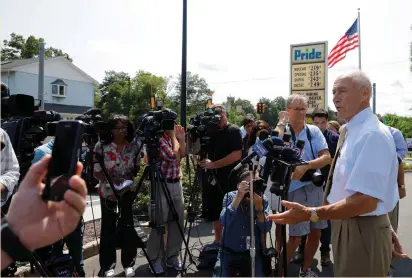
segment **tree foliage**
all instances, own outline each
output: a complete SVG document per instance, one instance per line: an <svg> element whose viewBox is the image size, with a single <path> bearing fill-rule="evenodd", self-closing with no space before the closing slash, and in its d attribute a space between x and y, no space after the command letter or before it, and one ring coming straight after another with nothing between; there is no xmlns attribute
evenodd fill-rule
<svg viewBox="0 0 412 278"><path fill-rule="evenodd" d="M228 97L226 102L222 103L225 107L229 108L227 112L228 112L228 121L233 124L240 126L243 124L243 120L245 116L249 114L254 116L256 119L256 111L252 103L248 100L241 99L239 98L235 99L234 97ZM239 107L240 109L237 108Z"/></svg>
<svg viewBox="0 0 412 278"><path fill-rule="evenodd" d="M396 116L398 115L392 114L387 114L383 116L386 125L394 127L400 130L405 138L412 138L412 118L408 117Z"/></svg>
<svg viewBox="0 0 412 278"><path fill-rule="evenodd" d="M2 61L3 61L34 58L38 57L39 51L40 42L45 40L42 38L37 38L32 35L25 39L22 35L19 35L11 32L9 40L3 40L3 47L1 51L1 57ZM52 47L47 47L45 50L45 57L55 57L62 56L66 57L69 61L73 62L72 61L68 54L59 49Z"/></svg>
<svg viewBox="0 0 412 278"><path fill-rule="evenodd" d="M280 111L284 111L286 108L286 99L280 96L272 100L271 100L267 98L262 98L258 101L265 104L265 109L264 113L260 115L260 119L266 121L270 126L274 126L277 124L278 120L278 114Z"/></svg>

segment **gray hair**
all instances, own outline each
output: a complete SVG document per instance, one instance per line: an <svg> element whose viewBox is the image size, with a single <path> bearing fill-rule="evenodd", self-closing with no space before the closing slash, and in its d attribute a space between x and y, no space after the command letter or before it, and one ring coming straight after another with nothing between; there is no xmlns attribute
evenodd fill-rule
<svg viewBox="0 0 412 278"><path fill-rule="evenodd" d="M354 82L358 87L358 89L360 89L364 87L368 88L370 93L372 92L372 84L369 77L364 72L360 71L356 71L348 74L345 74L338 77L337 79L341 79L348 78Z"/></svg>
<svg viewBox="0 0 412 278"><path fill-rule="evenodd" d="M287 99L286 103L286 107L289 108L292 103L296 101L305 104L307 107L308 102L308 98L303 94L295 94L297 93L290 95Z"/></svg>

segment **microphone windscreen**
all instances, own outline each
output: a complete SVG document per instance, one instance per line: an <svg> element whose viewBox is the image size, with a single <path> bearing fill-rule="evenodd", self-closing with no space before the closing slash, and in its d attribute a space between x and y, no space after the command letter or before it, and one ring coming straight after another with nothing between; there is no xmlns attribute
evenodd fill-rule
<svg viewBox="0 0 412 278"><path fill-rule="evenodd" d="M272 136L271 139L273 143L273 145L278 146L283 146L284 144L284 143L283 139L282 139L278 137Z"/></svg>
<svg viewBox="0 0 412 278"><path fill-rule="evenodd" d="M269 132L265 129L262 129L260 132L259 136L259 140L262 141L266 139L270 136Z"/></svg>

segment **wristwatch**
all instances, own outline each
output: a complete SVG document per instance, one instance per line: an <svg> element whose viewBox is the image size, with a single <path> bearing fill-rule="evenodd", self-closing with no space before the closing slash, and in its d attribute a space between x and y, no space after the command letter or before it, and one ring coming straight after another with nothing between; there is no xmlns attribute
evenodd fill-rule
<svg viewBox="0 0 412 278"><path fill-rule="evenodd" d="M404 189L405 189L405 185L403 183L402 185L398 185L399 188Z"/></svg>
<svg viewBox="0 0 412 278"><path fill-rule="evenodd" d="M285 127L287 126L283 123L277 123L277 126Z"/></svg>
<svg viewBox="0 0 412 278"><path fill-rule="evenodd" d="M316 208L312 208L311 211L310 221L313 222L317 222L319 220L319 216L317 215Z"/></svg>
<svg viewBox="0 0 412 278"><path fill-rule="evenodd" d="M28 256L31 252L22 244L19 238L11 229L7 221L6 217L3 217L1 221L1 249L14 261L22 261L27 260Z"/></svg>

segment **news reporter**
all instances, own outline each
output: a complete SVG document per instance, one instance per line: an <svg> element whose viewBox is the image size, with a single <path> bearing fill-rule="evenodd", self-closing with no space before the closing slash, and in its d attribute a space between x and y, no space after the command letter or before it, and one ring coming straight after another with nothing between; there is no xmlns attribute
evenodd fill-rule
<svg viewBox="0 0 412 278"><path fill-rule="evenodd" d="M126 187L119 191L113 192L103 173L102 168L95 158L94 173L95 178L99 180L99 187L98 191L100 197L102 218L101 219L101 232L99 258L101 270L100 269L99 276L111 277L115 275L114 271L116 263L116 244L120 245L122 250L121 259L122 264L126 277L134 276L134 271L133 267L137 253L137 248L131 239L134 235L132 206L135 196L134 190L135 184ZM134 134L133 124L125 116L115 115L108 122L110 132L110 136L104 140L97 143L94 152L103 156L104 160L104 165L112 179L113 185L120 185L126 180L134 181L140 166L140 154L139 152L141 143L137 138L133 138ZM116 238L116 228L117 216L116 209L118 205L121 212L121 225L120 230L123 236ZM116 195L120 196L120 204L117 203Z"/></svg>
<svg viewBox="0 0 412 278"><path fill-rule="evenodd" d="M86 199L87 190L85 182L80 176L82 169L82 164L78 162L76 173L69 181L70 189L65 192L63 201L59 202L46 202L42 199L41 194L45 186L42 182L47 172L47 168L50 161L51 156L47 156L41 160L30 168L20 185L12 200L7 214L2 221L2 241L3 245L7 238L3 238L3 230L7 224L11 230L18 238L23 246L29 250L37 249L52 244L73 231L76 227L82 214L83 214L86 206ZM3 248L1 251L1 270L5 269L13 260Z"/></svg>
<svg viewBox="0 0 412 278"><path fill-rule="evenodd" d="M394 185L397 179L397 156L394 141L388 129L373 115L369 102L371 95L371 81L363 72L355 72L337 78L333 87L333 100L339 115L348 122L341 129L337 150L331 169L325 191L325 205L315 207L307 207L297 203L282 201L283 205L290 209L285 212L269 216L274 222L282 224L293 224L305 221L310 221L315 223L320 220L332 220L332 244L335 276L387 276L391 260L392 243L395 247L392 252L396 258L403 258L408 257L403 252L396 234L392 229L387 215L395 206L399 198L397 189Z"/></svg>

